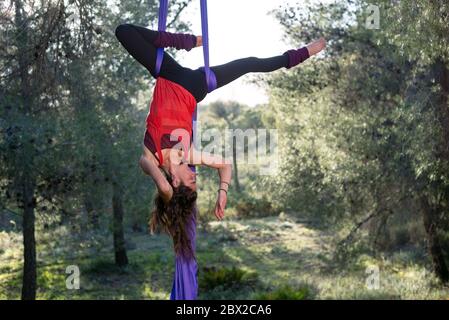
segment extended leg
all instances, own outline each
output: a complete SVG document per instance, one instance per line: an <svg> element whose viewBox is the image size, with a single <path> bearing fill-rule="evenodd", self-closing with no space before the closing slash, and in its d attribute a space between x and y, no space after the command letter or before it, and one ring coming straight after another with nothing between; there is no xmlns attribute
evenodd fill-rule
<svg viewBox="0 0 449 320"><path fill-rule="evenodd" d="M279 69L283 67L289 69L301 63L313 55L317 54L324 48L326 44L325 40L322 38L311 43L306 47L301 47L303 48L289 50L281 55L268 58L263 58L251 57L235 60L225 64L211 67L215 74L217 79L217 88L221 87L235 80L246 73L253 72L271 72Z"/></svg>
<svg viewBox="0 0 449 320"><path fill-rule="evenodd" d="M279 69L283 67L288 68L291 66L289 55L285 53L282 55L266 58L250 57L234 60L225 64L210 67L215 74L217 81L217 89L225 85L250 72L271 72ZM194 71L195 77L190 78L196 94L199 98L196 102L199 102L204 99L207 94L207 85L204 72L200 71L200 68Z"/></svg>
<svg viewBox="0 0 449 320"><path fill-rule="evenodd" d="M288 55L282 55L269 58L265 58L249 57L236 60L230 62L222 65L210 67L215 74L217 79L217 88L221 87L235 80L241 76L246 74L250 72L271 72L279 69L283 67L287 67L288 63Z"/></svg>

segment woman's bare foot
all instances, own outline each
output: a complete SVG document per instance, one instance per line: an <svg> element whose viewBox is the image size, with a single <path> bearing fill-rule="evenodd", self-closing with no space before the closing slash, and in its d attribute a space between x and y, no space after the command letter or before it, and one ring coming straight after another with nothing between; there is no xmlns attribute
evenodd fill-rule
<svg viewBox="0 0 449 320"><path fill-rule="evenodd" d="M196 47L202 46L202 36L197 36L197 40Z"/></svg>
<svg viewBox="0 0 449 320"><path fill-rule="evenodd" d="M312 56L318 53L323 50L326 46L326 41L324 38L320 38L320 39L313 42L306 46L309 52L309 56Z"/></svg>

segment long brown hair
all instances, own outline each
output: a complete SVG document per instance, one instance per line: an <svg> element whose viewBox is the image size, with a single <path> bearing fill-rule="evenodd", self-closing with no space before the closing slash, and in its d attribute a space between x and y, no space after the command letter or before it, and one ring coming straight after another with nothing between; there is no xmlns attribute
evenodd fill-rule
<svg viewBox="0 0 449 320"><path fill-rule="evenodd" d="M175 253L182 255L185 257L193 257L194 255L186 228L195 208L195 204L197 197L197 192L188 187L182 185L176 188L173 187L173 193L172 197L168 203L165 203L161 196L157 194L154 201L155 206L150 218L149 227L151 233L159 232L161 228L166 234L172 235ZM167 176L167 180L172 184L170 177Z"/></svg>

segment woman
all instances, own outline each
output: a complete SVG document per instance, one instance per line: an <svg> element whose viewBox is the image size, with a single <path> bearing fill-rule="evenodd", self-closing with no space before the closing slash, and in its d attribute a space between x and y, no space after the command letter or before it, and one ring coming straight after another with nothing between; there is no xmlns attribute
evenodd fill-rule
<svg viewBox="0 0 449 320"><path fill-rule="evenodd" d="M207 86L204 69L200 68L194 70L181 66L165 51L159 75L155 73L157 47L171 47L188 50L202 45L202 37L186 34L154 31L140 26L129 24L121 24L116 29L115 35L127 51L157 79L149 112L144 140L143 153L140 159L140 166L145 173L152 177L157 187L156 208L152 216L150 227L154 231L159 224L173 237L176 254L192 255L194 250L194 230L189 229L189 222L195 209L196 191L195 173L190 170L189 165L204 165L217 169L220 181L215 209L215 215L219 220L223 219L227 197L227 193L231 178L231 165L218 156L214 156L190 148L192 128L192 116L198 103L204 99L207 93ZM303 48L290 50L281 55L269 58L250 57L233 61L226 64L210 67L216 77L217 89L250 72L271 72L283 67L290 69L325 48L325 39L320 39Z"/></svg>

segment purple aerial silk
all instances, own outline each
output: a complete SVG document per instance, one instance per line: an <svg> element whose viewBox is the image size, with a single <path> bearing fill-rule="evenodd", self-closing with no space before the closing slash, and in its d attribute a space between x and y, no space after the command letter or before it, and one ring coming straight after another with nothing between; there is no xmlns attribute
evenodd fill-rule
<svg viewBox="0 0 449 320"><path fill-rule="evenodd" d="M175 261L175 270L170 300L196 300L198 293L198 267L196 257L196 224L198 212L198 209L195 203L193 211L187 222L186 231L188 235L193 253L195 253L190 258L182 254L176 254ZM192 126L192 140L193 146L196 141L197 127L197 108L195 108ZM197 172L195 166L190 166L190 168L193 172Z"/></svg>
<svg viewBox="0 0 449 320"><path fill-rule="evenodd" d="M196 257L187 257L181 254L177 254L175 260L175 270L170 300L196 300L198 293L198 267ZM190 216L186 230L188 234L193 252L196 252L196 231L197 207L195 206L191 216Z"/></svg>
<svg viewBox="0 0 449 320"><path fill-rule="evenodd" d="M207 2L207 0L200 0L201 17L203 44L204 67L200 69L205 73L206 81L208 89L208 94L217 88L217 82L216 77L214 73L210 68L209 63L209 46L208 25Z"/></svg>
<svg viewBox="0 0 449 320"><path fill-rule="evenodd" d="M175 261L175 268L174 277L170 299L173 300L196 300L198 293L198 267L196 257L196 222L198 210L195 204L192 214L189 219L186 228L190 241L193 252L193 257L188 257L182 254L176 254ZM214 72L210 69L209 62L208 16L207 15L207 0L200 0L201 8L202 35L203 39L203 53L205 64L201 69L205 73L208 91L209 93L217 88L217 81ZM165 31L168 12L168 0L160 0L158 31ZM164 48L158 48L155 70L156 75L159 74L162 63L164 52ZM196 109L193 118L193 138L197 132L195 127L197 116ZM195 172L195 167L190 168Z"/></svg>
<svg viewBox="0 0 449 320"><path fill-rule="evenodd" d="M208 94L217 88L217 82L215 74L210 68L209 63L209 48L208 25L207 0L200 0L201 17L202 31L203 49L204 63L205 61L204 67L200 67L201 71L205 73L206 79ZM158 25L158 31L166 32L166 24L168 12L168 0L160 0L159 14ZM157 55L155 69L155 74L159 75L162 64L164 53L164 49L161 47L157 49ZM196 40L195 43L196 46Z"/></svg>
<svg viewBox="0 0 449 320"><path fill-rule="evenodd" d="M158 31L165 31L166 29L166 24L168 12L168 0L160 0L159 14L158 23ZM164 53L164 49L162 48L158 48L157 51L157 55L155 69L155 74L158 75L160 71L162 63Z"/></svg>

